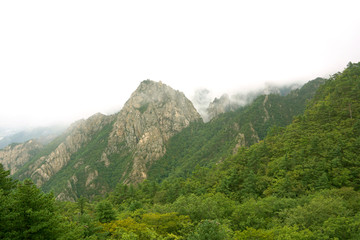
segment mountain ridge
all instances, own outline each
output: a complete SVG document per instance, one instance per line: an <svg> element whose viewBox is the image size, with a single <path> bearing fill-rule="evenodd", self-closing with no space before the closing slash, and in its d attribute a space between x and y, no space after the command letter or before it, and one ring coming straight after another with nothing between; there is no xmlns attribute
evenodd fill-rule
<svg viewBox="0 0 360 240"><path fill-rule="evenodd" d="M133 93L122 109L118 113L108 116L98 113L85 120L80 120L71 125L62 136L63 140L54 146L53 150L29 163L26 170L19 171L15 176L20 179L31 178L37 185L47 191L53 190L58 199L75 201L80 195L84 194L90 197L114 188L117 182L132 183L137 183L147 178L147 170L151 164L163 155L166 151L165 143L176 133L180 131L194 121L202 121L192 103L181 92L174 90L165 84L145 79Z"/></svg>
<svg viewBox="0 0 360 240"><path fill-rule="evenodd" d="M188 172L192 172L197 164L206 166L214 163L231 152L235 153L240 146L248 146L259 141L265 136L267 129L275 123L283 125L291 121L292 117L301 110L292 111L290 105L296 104L304 106L306 99L310 98L316 86L303 92L299 89L293 91L286 96L271 94L259 96L249 105L254 106L252 111L244 106L230 112L217 114L206 126L212 126L205 131L212 131L211 135L202 133L195 129L204 126L202 118L195 108L191 101L186 98L184 94L160 82L144 80L131 95L129 99L118 113L109 116L98 113L85 120L76 121L63 134L32 157L14 176L19 179L31 178L37 185L46 191L54 191L57 199L74 201L79 197L83 195L91 198L98 194L103 194L108 191L114 189L117 183L137 184L150 177L159 176L154 170L167 158L175 146L169 145L178 139L177 135L190 130L193 139L198 135L208 142L200 143L195 143L183 150L186 154L189 150L198 147L202 152L193 163L182 166ZM281 99L288 99L288 108L290 112L285 116L281 107ZM242 118L255 111L250 122ZM300 102L290 99L298 99L303 98ZM226 148L220 147L219 143L223 144ZM206 154L213 155L210 159ZM185 154L189 159L193 158ZM178 158L172 157L173 161Z"/></svg>

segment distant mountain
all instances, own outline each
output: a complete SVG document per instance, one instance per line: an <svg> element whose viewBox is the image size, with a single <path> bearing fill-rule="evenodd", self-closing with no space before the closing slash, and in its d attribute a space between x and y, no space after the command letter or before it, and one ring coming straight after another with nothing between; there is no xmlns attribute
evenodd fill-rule
<svg viewBox="0 0 360 240"><path fill-rule="evenodd" d="M74 200L83 195L90 197L96 194L104 193L114 188L117 183L137 183L147 178L147 172L150 166L166 152L166 144L173 135L179 132L193 122L202 121L200 116L190 102L183 93L174 90L161 82L146 80L141 83L119 113L109 116L97 114L86 120L82 120L75 123L62 135L48 145L27 163L25 167L15 173L13 176L21 179L30 178L46 191L53 190L59 200Z"/></svg>
<svg viewBox="0 0 360 240"><path fill-rule="evenodd" d="M250 103L259 96L262 95L276 94L281 96L285 96L294 90L298 89L302 86L298 84L292 84L285 86L280 87L269 84L263 89L257 91L253 91L246 93L239 93L231 95L224 94L219 98L215 98L208 106L202 115L205 122L210 120L223 113L234 111Z"/></svg>
<svg viewBox="0 0 360 240"><path fill-rule="evenodd" d="M0 140L0 149L1 149L12 143L23 143L31 139L35 139L42 144L46 144L50 142L56 137L62 133L66 128L65 126L53 126L49 127L42 127L14 132L10 134L4 130L3 132L5 136L1 137Z"/></svg>

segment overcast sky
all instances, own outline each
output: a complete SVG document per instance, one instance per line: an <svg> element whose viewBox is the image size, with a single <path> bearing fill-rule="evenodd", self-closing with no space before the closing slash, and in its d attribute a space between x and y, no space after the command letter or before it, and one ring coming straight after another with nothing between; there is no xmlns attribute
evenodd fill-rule
<svg viewBox="0 0 360 240"><path fill-rule="evenodd" d="M184 93L190 99L197 88L208 88L216 97L225 92L250 90L268 83L304 82L319 77L327 77L331 74L343 70L349 61L360 62L360 0L319 1L301 1L209 1L172 1L168 0L160 1L93 1L89 0L27 1L0 1L0 127L45 125L64 121L71 122L101 112L106 114L119 110L142 80L149 79L160 81Z"/></svg>

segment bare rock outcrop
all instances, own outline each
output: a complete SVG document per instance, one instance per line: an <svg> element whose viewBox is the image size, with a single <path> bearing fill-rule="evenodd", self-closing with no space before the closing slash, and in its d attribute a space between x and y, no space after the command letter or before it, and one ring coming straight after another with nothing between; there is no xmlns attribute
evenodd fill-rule
<svg viewBox="0 0 360 240"><path fill-rule="evenodd" d="M10 174L12 175L17 172L18 169L22 167L25 163L27 163L34 154L34 153L39 150L44 146L38 142L34 140L30 140L26 142L21 144L12 144L8 146L1 150L0 151L0 164L2 164L3 165L5 170L10 170Z"/></svg>
<svg viewBox="0 0 360 240"><path fill-rule="evenodd" d="M122 180L126 183L137 183L147 178L147 170L152 163L164 155L166 151L165 144L174 134L180 131L194 121L201 121L201 117L194 107L190 100L187 99L184 94L171 88L163 83L147 80L142 82L135 92L131 96L117 116L114 126L109 138L107 153L115 153L121 151L120 146L124 145L120 143L125 143L126 147L130 148L133 153L133 159L132 166L129 166L130 171L127 178Z"/></svg>
<svg viewBox="0 0 360 240"><path fill-rule="evenodd" d="M71 160L71 155L80 149L80 147L90 141L92 136L98 131L106 124L110 122L112 118L99 113L94 115L86 120L81 120L75 123L69 128L67 132L68 136L66 137L65 141L58 145L58 147L48 155L44 156L40 158L32 165L28 171L29 175L36 185L40 187L54 175L62 169Z"/></svg>
<svg viewBox="0 0 360 240"><path fill-rule="evenodd" d="M62 140L57 143L51 151L34 160L21 175L20 179L30 177L36 185L48 191L54 189L57 199L75 201L81 194L85 194L89 197L111 190L117 182L128 183L138 183L147 178L148 170L151 165L166 153L166 144L173 135L179 132L193 122L202 120L200 115L184 94L171 88L163 83L147 80L142 82L133 93L120 112L110 116L96 114L86 120L81 120L73 124L62 136Z"/></svg>

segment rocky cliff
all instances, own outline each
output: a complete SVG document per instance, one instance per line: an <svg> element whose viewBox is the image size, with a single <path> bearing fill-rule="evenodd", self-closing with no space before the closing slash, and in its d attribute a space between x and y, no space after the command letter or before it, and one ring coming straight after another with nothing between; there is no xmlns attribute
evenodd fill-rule
<svg viewBox="0 0 360 240"><path fill-rule="evenodd" d="M77 122L70 127L67 132L68 135L64 141L58 145L58 147L48 155L44 156L40 158L33 164L29 167L28 173L31 173L30 176L36 184L36 185L40 187L54 175L60 171L70 160L72 155L78 151L81 147L89 142L94 134L102 129L102 127L111 121L111 117L106 116L102 114L98 113L86 120L81 120Z"/></svg>
<svg viewBox="0 0 360 240"><path fill-rule="evenodd" d="M165 145L170 138L194 121L201 121L201 117L183 93L179 92L160 82L146 80L141 83L119 113L109 116L97 114L86 120L79 121L72 125L63 135L63 141L53 145L54 149L35 160L17 177L21 179L29 177L38 185L46 191L53 190L59 200L75 200L82 195L89 197L110 190L115 187L116 183L137 183L147 178L147 171L154 162L165 154L166 150Z"/></svg>
<svg viewBox="0 0 360 240"><path fill-rule="evenodd" d="M42 148L42 144L34 140L30 140L26 142L21 144L12 144L4 148L5 149L0 150L0 164L2 164L3 165L5 170L10 170L10 174L13 174L17 172L17 170L26 164L35 154L38 151Z"/></svg>
<svg viewBox="0 0 360 240"><path fill-rule="evenodd" d="M201 117L192 104L183 93L176 91L164 84L147 80L142 82L135 92L131 96L117 116L112 132L110 134L107 153L112 154L121 151L119 147L123 143L132 150L133 154L132 156L133 160L128 177L123 180L127 183L141 181L147 177L147 170L152 163L164 155L166 151L165 144L173 135L189 125L190 122L199 121Z"/></svg>

